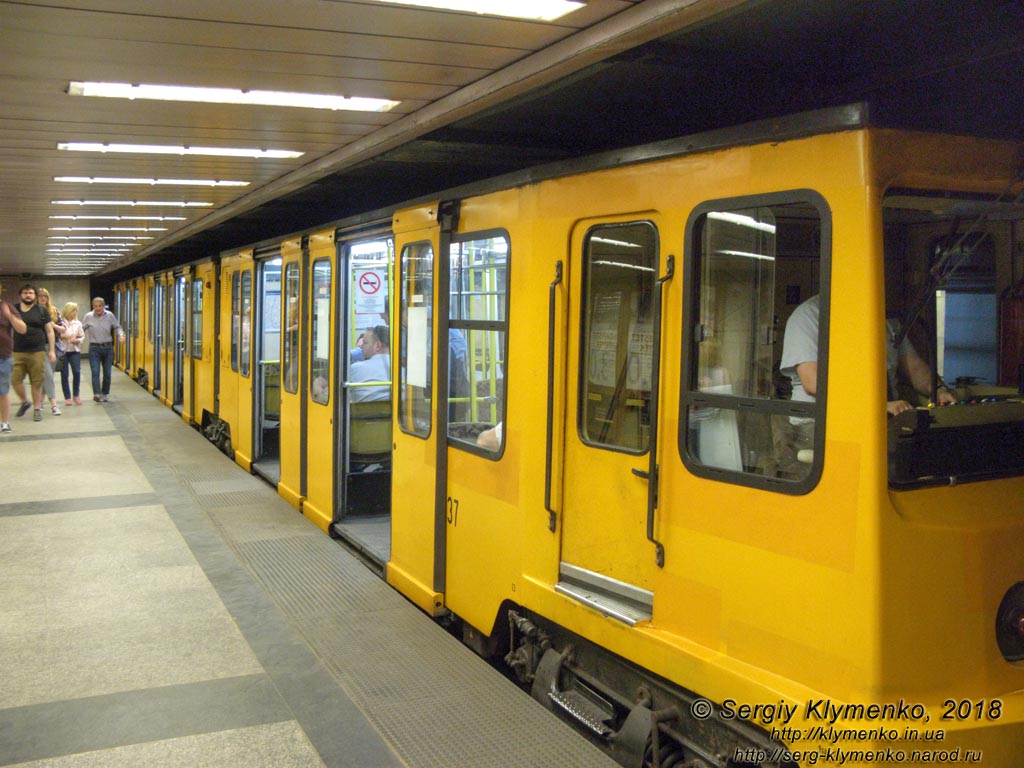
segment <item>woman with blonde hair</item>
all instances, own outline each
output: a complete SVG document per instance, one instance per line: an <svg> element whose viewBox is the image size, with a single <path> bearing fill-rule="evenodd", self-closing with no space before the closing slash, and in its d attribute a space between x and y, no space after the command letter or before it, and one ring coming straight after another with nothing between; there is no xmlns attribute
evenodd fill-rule
<svg viewBox="0 0 1024 768"><path fill-rule="evenodd" d="M37 302L43 310L50 314L55 336L55 348L58 364L61 360L63 355L63 346L62 341L65 331L63 320L59 312L52 306L50 294L46 288L40 288L37 292ZM61 415L61 411L57 404L54 377L54 367L47 356L44 360L44 373L43 388L44 396L50 401L52 415Z"/></svg>
<svg viewBox="0 0 1024 768"><path fill-rule="evenodd" d="M81 343L84 339L84 330L81 323L78 319L78 305L73 302L69 302L64 305L62 313L64 322L64 330L63 343L65 350L64 357L59 360L62 388L65 400L65 405L70 406L73 401L75 405L81 405L80 392L80 375Z"/></svg>

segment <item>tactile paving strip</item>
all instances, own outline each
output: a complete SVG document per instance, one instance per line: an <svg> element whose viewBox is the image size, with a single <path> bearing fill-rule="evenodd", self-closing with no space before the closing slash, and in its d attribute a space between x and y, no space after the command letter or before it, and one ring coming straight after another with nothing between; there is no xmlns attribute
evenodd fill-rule
<svg viewBox="0 0 1024 768"><path fill-rule="evenodd" d="M364 712L373 720L408 764L422 768L540 766L592 768L612 762L452 637L423 613L411 612L404 599L350 556L341 554L331 540L302 537L239 544L237 551L281 609Z"/></svg>

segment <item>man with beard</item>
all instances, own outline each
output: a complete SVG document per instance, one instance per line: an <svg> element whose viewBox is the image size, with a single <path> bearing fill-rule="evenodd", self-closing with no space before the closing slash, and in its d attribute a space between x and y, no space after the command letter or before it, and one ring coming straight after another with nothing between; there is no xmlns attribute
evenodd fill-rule
<svg viewBox="0 0 1024 768"><path fill-rule="evenodd" d="M34 421L42 421L42 391L44 371L44 356L48 354L51 363L56 362L55 347L55 337L50 314L36 303L36 288L30 284L25 284L20 291L21 301L17 308L26 327L25 332L21 333L15 330L13 351L14 361L12 384L22 402L16 414L19 418L24 415L31 404L34 408ZM27 372L29 376L32 396L31 402L26 397L23 380Z"/></svg>
<svg viewBox="0 0 1024 768"><path fill-rule="evenodd" d="M2 284L0 284L0 434L11 432L10 422L10 405L9 392L13 367L13 332L24 333L27 327L21 318L20 314L13 306L2 299Z"/></svg>

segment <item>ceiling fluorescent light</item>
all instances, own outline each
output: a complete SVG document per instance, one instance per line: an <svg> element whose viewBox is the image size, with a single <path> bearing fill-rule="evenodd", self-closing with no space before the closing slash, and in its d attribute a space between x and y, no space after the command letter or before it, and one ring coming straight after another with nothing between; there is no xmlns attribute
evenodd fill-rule
<svg viewBox="0 0 1024 768"><path fill-rule="evenodd" d="M61 142L56 145L59 150L111 153L129 153L187 155L242 157L262 159L290 159L302 156L303 152L284 150L275 150L248 148L203 147L168 145L146 145L86 142Z"/></svg>
<svg viewBox="0 0 1024 768"><path fill-rule="evenodd" d="M89 82L70 81L68 89L69 95L171 101L289 107L296 108L374 112L387 112L401 103L386 99L292 92L143 84Z"/></svg>
<svg viewBox="0 0 1024 768"><path fill-rule="evenodd" d="M47 218L58 220L91 220L138 221L184 221L187 217L175 216L135 216L129 215L125 216L117 215L51 215Z"/></svg>
<svg viewBox="0 0 1024 768"><path fill-rule="evenodd" d="M77 205L81 206L90 205L136 206L175 207L210 207L214 204L210 202L166 201L100 200L50 200L51 204L58 205Z"/></svg>
<svg viewBox="0 0 1024 768"><path fill-rule="evenodd" d="M126 232L160 232L167 231L167 227L116 227L96 226L94 227L49 227L47 231L103 231Z"/></svg>
<svg viewBox="0 0 1024 768"><path fill-rule="evenodd" d="M55 182L78 183L126 184L157 185L205 186L209 187L236 186L248 186L251 182L241 181L202 179L165 179L143 178L98 177L60 176L52 178Z"/></svg>
<svg viewBox="0 0 1024 768"><path fill-rule="evenodd" d="M504 0L382 0L382 2L389 2L402 5L410 5L479 14L544 21L552 21L585 6L586 2L575 2L570 0Z"/></svg>

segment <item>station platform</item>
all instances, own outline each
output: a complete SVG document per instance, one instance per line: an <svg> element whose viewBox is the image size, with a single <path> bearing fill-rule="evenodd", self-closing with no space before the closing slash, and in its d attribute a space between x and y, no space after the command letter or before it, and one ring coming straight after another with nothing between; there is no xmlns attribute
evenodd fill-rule
<svg viewBox="0 0 1024 768"><path fill-rule="evenodd" d="M66 407L62 416L12 418L14 432L0 439L0 766L77 768L237 766L277 768L327 766L436 768L509 766L601 768L615 763L461 644L283 501L267 483L243 471L132 380L115 371L110 403Z"/></svg>

